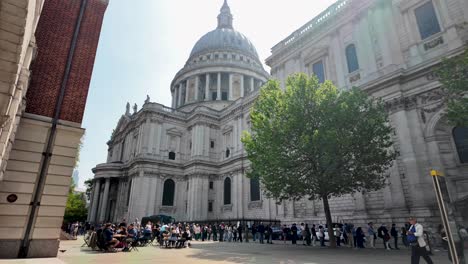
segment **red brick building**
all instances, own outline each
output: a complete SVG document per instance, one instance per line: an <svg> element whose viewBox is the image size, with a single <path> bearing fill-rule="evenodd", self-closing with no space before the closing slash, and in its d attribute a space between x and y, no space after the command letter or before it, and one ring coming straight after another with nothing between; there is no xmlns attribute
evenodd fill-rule
<svg viewBox="0 0 468 264"><path fill-rule="evenodd" d="M0 0L0 113L1 119L0 138L0 258L33 257L53 257L57 255L60 230L78 147L84 131L81 125L104 14L109 0Z"/></svg>

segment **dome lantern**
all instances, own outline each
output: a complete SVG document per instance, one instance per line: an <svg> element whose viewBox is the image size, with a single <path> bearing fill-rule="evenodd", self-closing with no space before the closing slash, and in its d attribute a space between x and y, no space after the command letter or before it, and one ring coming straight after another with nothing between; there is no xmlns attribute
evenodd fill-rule
<svg viewBox="0 0 468 264"><path fill-rule="evenodd" d="M224 0L224 3L217 18L218 18L218 27L216 28L221 29L225 28L229 29L233 29L233 17L231 13L229 5L227 4L227 0Z"/></svg>

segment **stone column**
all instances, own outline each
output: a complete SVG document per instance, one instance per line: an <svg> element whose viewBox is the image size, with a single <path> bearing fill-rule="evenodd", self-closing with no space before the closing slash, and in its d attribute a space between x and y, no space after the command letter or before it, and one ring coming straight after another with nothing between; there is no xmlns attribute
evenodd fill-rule
<svg viewBox="0 0 468 264"><path fill-rule="evenodd" d="M244 76L243 74L239 75L241 76L240 81L240 90L241 88L240 95L242 97L244 97Z"/></svg>
<svg viewBox="0 0 468 264"><path fill-rule="evenodd" d="M96 222L96 212L98 208L99 199L100 193L101 184L99 179L97 179L94 184L93 189L93 197L91 206L89 222Z"/></svg>
<svg viewBox="0 0 468 264"><path fill-rule="evenodd" d="M228 100L233 100L233 91L232 87L233 89L232 84L232 73L229 73L229 77L228 79L229 85L228 83L229 91Z"/></svg>
<svg viewBox="0 0 468 264"><path fill-rule="evenodd" d="M254 87L254 77L251 77L250 84L251 82L251 92L253 92L255 88Z"/></svg>
<svg viewBox="0 0 468 264"><path fill-rule="evenodd" d="M206 75L205 95L205 101L209 101L210 99L210 93L209 89L210 85L210 75L208 72Z"/></svg>
<svg viewBox="0 0 468 264"><path fill-rule="evenodd" d="M197 75L195 79L195 92L194 99L196 103L198 101L199 93L199 76Z"/></svg>
<svg viewBox="0 0 468 264"><path fill-rule="evenodd" d="M99 221L103 221L107 220L105 218L107 209L109 192L110 184L110 178L106 178L105 181L105 185L104 189L103 200L102 205L100 209L100 214Z"/></svg>
<svg viewBox="0 0 468 264"><path fill-rule="evenodd" d="M178 107L182 105L182 85L181 82L178 86Z"/></svg>
<svg viewBox="0 0 468 264"><path fill-rule="evenodd" d="M172 93L172 98L171 107L174 108L175 108L175 102L176 94L176 90L174 87L174 91Z"/></svg>
<svg viewBox="0 0 468 264"><path fill-rule="evenodd" d="M185 91L186 91L184 100L184 104L187 104L189 101L189 80L186 80L185 83Z"/></svg>
<svg viewBox="0 0 468 264"><path fill-rule="evenodd" d="M217 99L215 100L221 100L221 74L222 73L218 72L217 77Z"/></svg>

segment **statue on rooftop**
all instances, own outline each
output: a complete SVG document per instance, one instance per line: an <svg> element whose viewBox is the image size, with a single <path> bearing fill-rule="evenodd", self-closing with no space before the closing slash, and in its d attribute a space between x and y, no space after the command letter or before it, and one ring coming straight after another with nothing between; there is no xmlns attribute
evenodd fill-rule
<svg viewBox="0 0 468 264"><path fill-rule="evenodd" d="M128 101L126 105L126 110L125 115L130 115L130 104Z"/></svg>
<svg viewBox="0 0 468 264"><path fill-rule="evenodd" d="M138 109L138 107L136 103L135 103L133 107L134 114L137 113Z"/></svg>
<svg viewBox="0 0 468 264"><path fill-rule="evenodd" d="M150 98L148 94L147 97L145 101L145 104L150 103Z"/></svg>

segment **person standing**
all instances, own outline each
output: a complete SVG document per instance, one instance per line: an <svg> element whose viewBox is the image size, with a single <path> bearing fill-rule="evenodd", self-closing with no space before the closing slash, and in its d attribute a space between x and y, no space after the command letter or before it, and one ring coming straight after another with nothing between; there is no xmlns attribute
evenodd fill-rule
<svg viewBox="0 0 468 264"><path fill-rule="evenodd" d="M365 248L364 245L365 236L364 232L361 227L358 227L356 230L356 247L359 248Z"/></svg>
<svg viewBox="0 0 468 264"><path fill-rule="evenodd" d="M292 244L297 244L297 235L298 229L295 223L294 222L291 228L292 238Z"/></svg>
<svg viewBox="0 0 468 264"><path fill-rule="evenodd" d="M321 247L325 247L325 231L323 227L323 226L320 225L319 228L319 235L320 243Z"/></svg>
<svg viewBox="0 0 468 264"><path fill-rule="evenodd" d="M367 229L368 235L368 240L370 243L370 247L375 249L375 242L377 235L376 237L376 233L374 229L373 224L374 223L370 222L368 224L368 231Z"/></svg>
<svg viewBox="0 0 468 264"><path fill-rule="evenodd" d="M336 244L339 248L341 245L341 231L338 225L335 225L334 231L334 235L336 239Z"/></svg>
<svg viewBox="0 0 468 264"><path fill-rule="evenodd" d="M394 238L394 245L395 249L399 250L398 245L398 231L396 227L396 223L395 225L393 222L392 227L390 231L390 235Z"/></svg>
<svg viewBox="0 0 468 264"><path fill-rule="evenodd" d="M311 244L311 235L312 237L311 231L307 223L305 226L304 235L307 246L310 246Z"/></svg>
<svg viewBox="0 0 468 264"><path fill-rule="evenodd" d="M306 244L306 242L305 237L306 239L305 228L304 223L301 223L300 227L298 228L300 228L301 238L303 242L304 247Z"/></svg>
<svg viewBox="0 0 468 264"><path fill-rule="evenodd" d="M410 244L411 248L411 264L419 264L420 257L423 257L427 264L433 264L432 260L428 254L426 247L427 246L426 242L424 238L423 227L421 224L417 223L417 219L412 216L409 220L411 225L407 233L407 239Z"/></svg>
<svg viewBox="0 0 468 264"><path fill-rule="evenodd" d="M408 229L406 227L402 227L401 229L401 233L402 243L407 249L409 246L407 239L407 230L410 228L408 226Z"/></svg>
<svg viewBox="0 0 468 264"><path fill-rule="evenodd" d="M243 231L242 224L239 224L239 227L237 228L238 234L238 241L242 243L243 241L242 233Z"/></svg>
<svg viewBox="0 0 468 264"><path fill-rule="evenodd" d="M251 230L253 238L253 242L255 242L257 238L256 235L257 237L257 227L254 223L251 228Z"/></svg>
<svg viewBox="0 0 468 264"><path fill-rule="evenodd" d="M224 237L223 239L224 233L224 225L222 222L219 226L218 230L219 232L219 242L224 242Z"/></svg>
<svg viewBox="0 0 468 264"><path fill-rule="evenodd" d="M212 226L212 231L213 237L213 241L217 241L218 239L217 235L218 233L218 226L219 225L215 224L213 225Z"/></svg>
<svg viewBox="0 0 468 264"><path fill-rule="evenodd" d="M259 236L259 242L262 244L264 244L264 240L265 228L262 222L261 221L257 228L257 232Z"/></svg>

